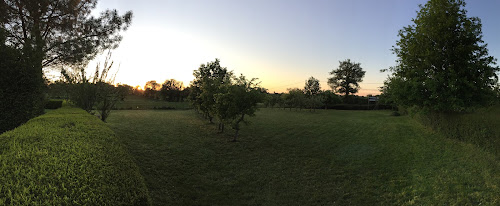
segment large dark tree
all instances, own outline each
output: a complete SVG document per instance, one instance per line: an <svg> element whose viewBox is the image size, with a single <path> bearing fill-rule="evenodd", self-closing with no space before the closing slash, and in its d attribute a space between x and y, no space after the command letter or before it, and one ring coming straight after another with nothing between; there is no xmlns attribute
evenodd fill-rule
<svg viewBox="0 0 500 206"><path fill-rule="evenodd" d="M5 35L1 43L10 48L18 51L18 62L8 67L19 71L3 74L5 78L18 79L23 86L5 88L1 90L10 90L2 93L1 99L9 98L16 102L21 102L26 105L14 104L7 112L16 111L22 107L24 112L16 114L29 119L43 112L43 93L44 81L42 69L46 67L55 67L60 65L75 66L81 67L98 54L107 49L115 48L121 40L120 31L127 29L131 22L132 13L128 12L121 17L116 10L107 10L98 17L90 16L91 10L95 8L97 0L1 0L0 5L0 29ZM26 98L30 100L22 101Z"/></svg>
<svg viewBox="0 0 500 206"><path fill-rule="evenodd" d="M97 0L4 0L0 2L0 10L3 15L1 27L7 31L7 40L8 44L18 49L29 47L36 52L40 67L46 67L61 64L67 64L71 65L83 63L92 59L98 54L106 49L115 48L122 38L120 31L127 29L131 22L133 12L129 11L121 17L116 10L106 10L98 17L91 16L91 12L97 4Z"/></svg>
<svg viewBox="0 0 500 206"><path fill-rule="evenodd" d="M346 98L351 94L357 93L359 88L359 82L362 82L362 78L364 77L365 73L360 66L360 63L351 62L348 58L347 60L338 62L340 63L338 68L329 73L334 76L328 79L328 83L331 88L335 91L339 93L344 94Z"/></svg>
<svg viewBox="0 0 500 206"><path fill-rule="evenodd" d="M440 112L457 112L466 111L472 108L490 103L495 94L495 87L499 81L496 74L499 70L493 57L488 55L487 45L482 41L481 20L476 17L466 17L465 2L461 0L430 0L424 6L420 5L420 10L412 24L399 31L400 38L393 49L398 58L396 66L389 69L393 74L386 82L383 91L392 101L401 106L409 107L414 106Z"/></svg>

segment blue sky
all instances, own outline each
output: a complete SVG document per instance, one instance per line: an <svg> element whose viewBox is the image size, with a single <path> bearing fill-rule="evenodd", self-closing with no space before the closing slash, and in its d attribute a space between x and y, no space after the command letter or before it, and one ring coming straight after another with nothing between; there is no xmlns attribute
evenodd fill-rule
<svg viewBox="0 0 500 206"><path fill-rule="evenodd" d="M173 0L144 1L128 0L100 0L96 12L109 8L115 8L123 13L129 10L134 11L134 18L130 29L124 33L124 39L118 49L113 52L113 60L120 65L116 82L143 86L146 81L153 80L160 82L172 78L183 81L186 86L193 78L192 73L200 64L212 61L216 58L221 59L221 64L237 74L241 73L250 78L258 78L262 81L261 85L270 91L283 92L288 88L297 87L302 88L306 79L312 76L320 80L322 89L330 89L326 83L330 71L338 67L340 61L349 59L360 63L366 73L359 95L374 94L378 93L377 87L381 86L387 75L378 71L394 65L396 57L390 50L397 40L398 31L411 23L411 19L415 17L419 4L426 4L424 0L295 0ZM483 21L483 39L488 45L491 56L500 57L500 29L499 25L500 15L500 1L494 0L469 1L466 7L469 16L477 16Z"/></svg>

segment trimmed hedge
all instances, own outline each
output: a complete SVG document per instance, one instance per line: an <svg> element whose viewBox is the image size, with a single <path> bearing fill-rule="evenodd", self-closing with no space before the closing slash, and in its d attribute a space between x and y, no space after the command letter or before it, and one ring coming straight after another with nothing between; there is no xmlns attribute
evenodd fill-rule
<svg viewBox="0 0 500 206"><path fill-rule="evenodd" d="M113 131L97 118L78 108L65 106L28 121L24 125L0 135L0 205L152 205L147 188L138 168L115 135Z"/></svg>

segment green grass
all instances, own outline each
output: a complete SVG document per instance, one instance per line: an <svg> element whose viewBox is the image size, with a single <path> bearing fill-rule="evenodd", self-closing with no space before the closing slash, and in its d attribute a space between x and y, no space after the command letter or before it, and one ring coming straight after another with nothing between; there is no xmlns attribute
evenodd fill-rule
<svg viewBox="0 0 500 206"><path fill-rule="evenodd" d="M108 120L110 126L119 135L140 168L155 205L469 205L500 205L500 164L497 156L476 146L444 137L425 128L407 116L395 117L388 111L352 111L320 110L316 112L261 109L249 125L242 128L239 142L230 142L232 131L222 134L216 134L216 127L199 118L192 110L156 111L115 111Z"/></svg>
<svg viewBox="0 0 500 206"><path fill-rule="evenodd" d="M121 110L147 110L163 108L180 109L190 109L192 108L189 102L169 102L161 100L153 100L140 96L132 95L130 95L126 97L124 101L120 101L116 104L115 108Z"/></svg>
<svg viewBox="0 0 500 206"><path fill-rule="evenodd" d="M147 205L151 203L146 186L137 166L118 139L113 131L97 118L80 109L66 106L59 109L50 111L44 115L32 119L25 124L13 130L3 133L0 137L0 205Z"/></svg>

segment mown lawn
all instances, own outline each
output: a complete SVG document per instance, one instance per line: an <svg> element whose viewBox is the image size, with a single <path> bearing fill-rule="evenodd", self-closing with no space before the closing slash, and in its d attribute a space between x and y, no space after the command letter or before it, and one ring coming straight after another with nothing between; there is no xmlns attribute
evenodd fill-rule
<svg viewBox="0 0 500 206"><path fill-rule="evenodd" d="M190 103L186 101L184 102L169 102L161 100L153 100L140 96L133 95L129 95L122 101L117 102L115 109L126 110L139 110L162 109L190 109L191 107Z"/></svg>
<svg viewBox="0 0 500 206"><path fill-rule="evenodd" d="M232 131L228 130L225 134L217 134L215 125L210 124L190 110L156 111L114 111L107 122L119 136L133 156L144 176L154 204L159 205L446 205L451 204L500 205L500 163L498 157L475 146L446 138L430 131L406 116L398 117L389 116L389 111L353 111L321 110L316 112L261 109L250 125L242 127L239 143L230 142Z"/></svg>

